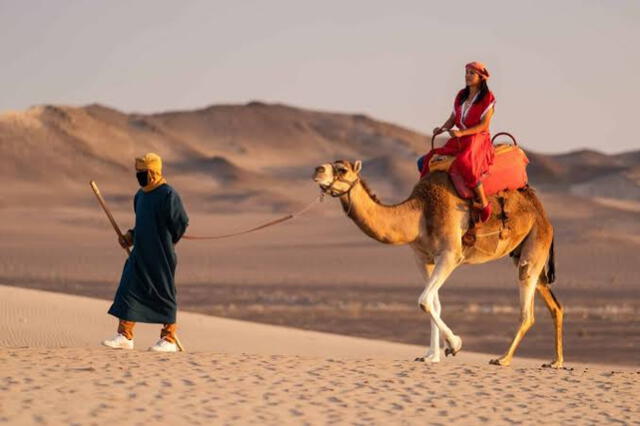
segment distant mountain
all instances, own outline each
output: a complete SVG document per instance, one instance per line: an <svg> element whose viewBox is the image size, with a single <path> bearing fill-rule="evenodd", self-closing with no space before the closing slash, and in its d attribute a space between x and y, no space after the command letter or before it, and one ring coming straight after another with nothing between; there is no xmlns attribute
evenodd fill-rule
<svg viewBox="0 0 640 426"><path fill-rule="evenodd" d="M91 105L84 107L38 106L22 112L11 112L0 115L0 151L3 166L0 172L3 177L36 177L42 174L66 174L71 176L87 169L106 168L113 173L130 167L133 156L148 151L158 151L169 162L200 161L217 157L227 159L242 168L258 170L275 166L320 162L336 158L369 158L389 154L407 157L415 156L424 146L425 136L397 126L373 120L365 116L317 112L280 105L269 105L253 102L246 105L214 106L200 110L146 115L128 114L100 105ZM34 175L34 169L41 171Z"/></svg>
<svg viewBox="0 0 640 426"><path fill-rule="evenodd" d="M363 174L396 200L406 196L418 177L415 160L427 150L428 136L392 124L378 121L363 115L312 111L278 104L252 102L245 105L218 105L198 110L147 114L128 114L97 104L81 107L46 105L0 115L0 175L8 192L23 196L31 190L36 191L44 184L66 189L66 195L85 190L87 179L95 178L108 183L116 193L126 199L135 183L132 177L133 158L150 150L161 154L165 160L167 174L185 190L205 199L210 207L230 209L240 205L247 209L269 206L274 209L287 208L311 188L310 175L315 165L336 159L365 160ZM620 198L640 201L640 151L611 155L588 150L582 150L559 155L550 155L528 152L530 182L552 191L568 191L576 195Z"/></svg>

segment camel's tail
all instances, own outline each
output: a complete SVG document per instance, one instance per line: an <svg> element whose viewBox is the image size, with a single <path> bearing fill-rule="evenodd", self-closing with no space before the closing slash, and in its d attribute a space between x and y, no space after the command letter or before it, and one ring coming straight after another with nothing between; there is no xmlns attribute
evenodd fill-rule
<svg viewBox="0 0 640 426"><path fill-rule="evenodd" d="M554 245L554 239L553 237L549 251L549 256L546 269L546 280L549 285L554 282L556 278L555 262Z"/></svg>

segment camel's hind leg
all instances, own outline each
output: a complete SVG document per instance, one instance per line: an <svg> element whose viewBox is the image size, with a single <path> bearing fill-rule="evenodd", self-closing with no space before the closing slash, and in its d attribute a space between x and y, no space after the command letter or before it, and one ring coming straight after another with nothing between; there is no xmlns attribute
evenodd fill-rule
<svg viewBox="0 0 640 426"><path fill-rule="evenodd" d="M526 333L533 325L535 321L534 316L534 298L538 277L530 277L520 282L520 294L521 322L519 328L507 352L500 358L491 360L490 364L506 366L510 365L515 352Z"/></svg>
<svg viewBox="0 0 640 426"><path fill-rule="evenodd" d="M538 293L540 294L549 310L554 321L555 329L555 343L556 355L555 360L548 364L544 364L543 367L559 368L563 368L563 315L564 315L562 307L551 290L550 285L544 280L540 280L537 286Z"/></svg>
<svg viewBox="0 0 640 426"><path fill-rule="evenodd" d="M536 238L536 233L534 230L523 244L522 251L514 260L516 260L519 272L519 286L520 298L521 320L519 328L510 346L505 354L500 358L491 360L490 363L496 365L509 366L516 351L527 331L534 325L534 298L536 289L539 284L543 284L541 281L541 274L546 262L547 251L543 242Z"/></svg>

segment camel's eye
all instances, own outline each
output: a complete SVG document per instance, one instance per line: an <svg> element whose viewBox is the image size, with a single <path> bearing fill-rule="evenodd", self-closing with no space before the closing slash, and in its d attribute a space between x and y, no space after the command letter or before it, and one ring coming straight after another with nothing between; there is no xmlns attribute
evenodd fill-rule
<svg viewBox="0 0 640 426"><path fill-rule="evenodd" d="M347 169L343 168L337 168L337 173L341 175L345 174L347 171Z"/></svg>

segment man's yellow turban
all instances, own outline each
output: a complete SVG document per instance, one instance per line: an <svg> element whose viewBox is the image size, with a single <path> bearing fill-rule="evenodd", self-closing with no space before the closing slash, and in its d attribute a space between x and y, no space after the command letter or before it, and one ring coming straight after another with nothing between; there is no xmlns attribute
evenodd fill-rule
<svg viewBox="0 0 640 426"><path fill-rule="evenodd" d="M149 192L153 190L166 182L166 179L162 175L162 160L160 156L154 153L148 153L143 156L135 158L135 166L137 171L147 171L148 177L147 185L142 188L144 192Z"/></svg>
<svg viewBox="0 0 640 426"><path fill-rule="evenodd" d="M137 170L148 170L154 172L158 175L162 175L162 160L160 156L154 153L148 153L143 156L135 158L135 166Z"/></svg>

